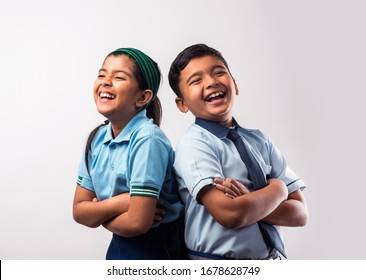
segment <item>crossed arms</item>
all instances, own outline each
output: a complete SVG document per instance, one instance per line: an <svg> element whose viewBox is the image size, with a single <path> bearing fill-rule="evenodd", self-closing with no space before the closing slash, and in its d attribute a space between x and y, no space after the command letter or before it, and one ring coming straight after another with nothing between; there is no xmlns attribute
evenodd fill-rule
<svg viewBox="0 0 366 280"><path fill-rule="evenodd" d="M241 183L231 178L221 179L215 179L216 187L212 185L207 186L200 191L198 195L198 201L203 204L216 221L225 227L230 228L240 228L262 220L270 224L282 226L304 226L307 221L308 213L305 199L300 190L294 192L289 194L286 186L282 180L278 179L272 179L268 180L268 185L262 189L251 192Z"/></svg>

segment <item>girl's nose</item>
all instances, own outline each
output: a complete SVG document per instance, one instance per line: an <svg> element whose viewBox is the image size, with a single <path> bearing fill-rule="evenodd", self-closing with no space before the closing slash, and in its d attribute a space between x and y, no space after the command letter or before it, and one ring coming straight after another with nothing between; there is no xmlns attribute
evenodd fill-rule
<svg viewBox="0 0 366 280"><path fill-rule="evenodd" d="M102 85L105 86L110 86L111 84L111 78L109 76L105 76L102 81Z"/></svg>

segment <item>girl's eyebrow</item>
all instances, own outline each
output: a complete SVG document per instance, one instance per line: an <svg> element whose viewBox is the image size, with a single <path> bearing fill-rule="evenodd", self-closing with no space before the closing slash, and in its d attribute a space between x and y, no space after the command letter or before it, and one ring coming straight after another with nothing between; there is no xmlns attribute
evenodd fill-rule
<svg viewBox="0 0 366 280"><path fill-rule="evenodd" d="M112 72L117 73L122 73L126 75L131 76L131 74L123 70L115 70ZM108 72L107 69L103 68L102 68L98 71L100 72L105 71L103 72Z"/></svg>

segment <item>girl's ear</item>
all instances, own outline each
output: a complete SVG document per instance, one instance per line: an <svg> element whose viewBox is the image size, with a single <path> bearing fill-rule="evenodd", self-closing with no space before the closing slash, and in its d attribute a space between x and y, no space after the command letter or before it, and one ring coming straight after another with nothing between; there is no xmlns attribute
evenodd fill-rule
<svg viewBox="0 0 366 280"><path fill-rule="evenodd" d="M239 95L239 90L235 79L233 79L234 84L236 92L236 95Z"/></svg>
<svg viewBox="0 0 366 280"><path fill-rule="evenodd" d="M185 104L183 99L179 97L176 97L175 101L176 105L181 112L186 113L190 110L188 108Z"/></svg>
<svg viewBox="0 0 366 280"><path fill-rule="evenodd" d="M153 98L153 94L152 90L148 89L147 89L143 91L139 98L136 102L136 107L141 108L145 107L152 99Z"/></svg>

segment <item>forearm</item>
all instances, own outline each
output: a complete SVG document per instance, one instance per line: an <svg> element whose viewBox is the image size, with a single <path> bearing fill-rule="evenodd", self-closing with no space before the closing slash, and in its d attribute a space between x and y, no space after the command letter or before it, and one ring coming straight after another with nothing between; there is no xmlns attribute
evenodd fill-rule
<svg viewBox="0 0 366 280"><path fill-rule="evenodd" d="M266 222L275 225L293 227L304 226L307 222L308 216L308 212L305 200L302 195L299 190L289 195L288 199L283 202L271 213L262 220Z"/></svg>
<svg viewBox="0 0 366 280"><path fill-rule="evenodd" d="M225 227L230 228L240 228L254 223L261 220L275 210L288 196L287 189L284 183L279 180L272 180L268 186L262 189L246 194L237 197L233 199L229 198L222 192L211 186L209 186L202 190L199 197L202 203L207 209L216 221Z"/></svg>
<svg viewBox="0 0 366 280"><path fill-rule="evenodd" d="M106 200L98 202L88 201L83 201L77 204L74 208L74 219L79 223L92 228L100 226L103 223L127 210L128 208L124 209L115 207L114 203L109 200Z"/></svg>
<svg viewBox="0 0 366 280"><path fill-rule="evenodd" d="M128 210L130 198L128 194L121 194L106 200L101 201L97 201L95 193L91 191L80 186L77 186L76 188L73 205L73 217L75 221L86 226L91 227L98 227L107 220L120 214Z"/></svg>
<svg viewBox="0 0 366 280"><path fill-rule="evenodd" d="M128 211L118 216L103 223L103 226L111 232L124 237L132 237L140 235L148 231L151 227L153 223L155 214L156 202L157 202L155 198L145 197L132 197L130 205Z"/></svg>
<svg viewBox="0 0 366 280"><path fill-rule="evenodd" d="M240 228L251 224L263 219L269 215L282 204L287 197L287 189L283 182L279 180L272 181L266 187L242 196L238 197L234 199L233 211L236 213L235 218L235 228Z"/></svg>

